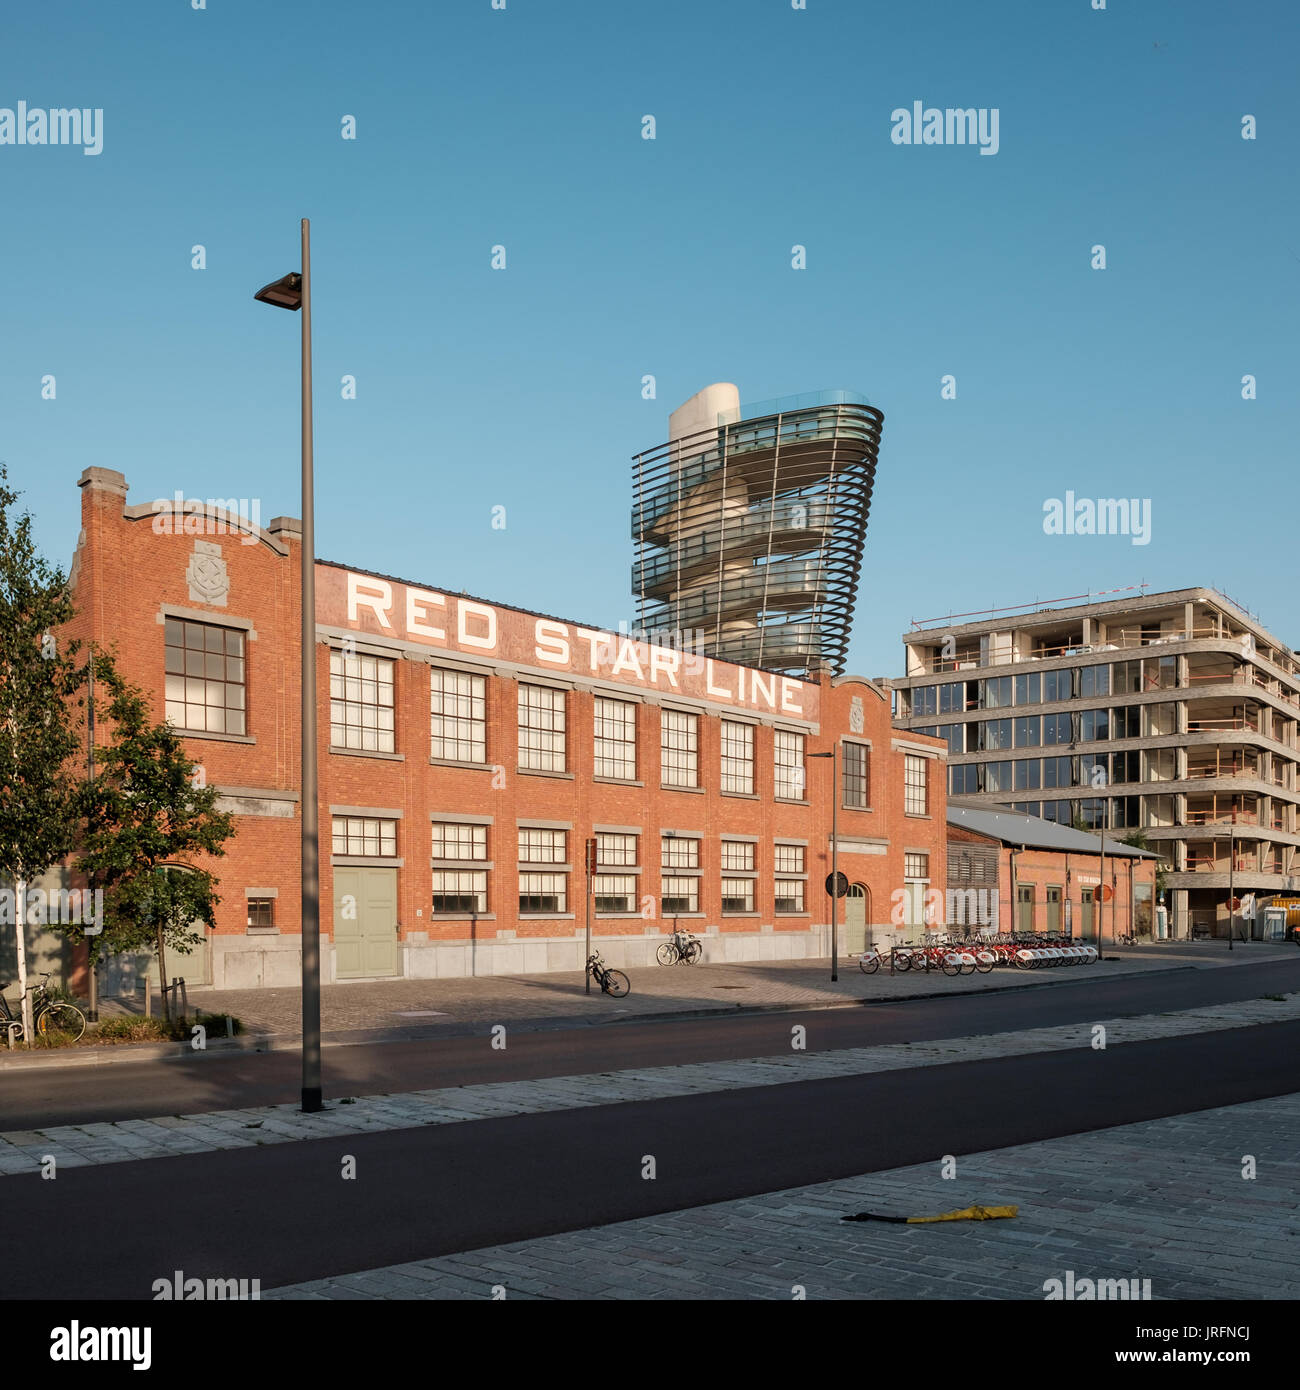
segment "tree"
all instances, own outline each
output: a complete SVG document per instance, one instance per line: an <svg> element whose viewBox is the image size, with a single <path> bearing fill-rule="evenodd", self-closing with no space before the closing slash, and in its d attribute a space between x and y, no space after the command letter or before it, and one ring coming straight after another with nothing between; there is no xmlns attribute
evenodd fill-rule
<svg viewBox="0 0 1300 1390"><path fill-rule="evenodd" d="M169 723L153 724L143 694L119 675L110 657L94 656L95 679L109 692L106 713L113 729L109 745L96 749L97 775L83 788L84 829L76 868L103 889L103 932L92 944L94 954L148 949L156 953L166 1015L170 1018L166 957L167 948L186 955L203 939L192 927L197 920L212 928L218 896L215 876L191 860L225 854L225 842L234 832L233 817L216 809L217 789L205 785Z"/></svg>
<svg viewBox="0 0 1300 1390"><path fill-rule="evenodd" d="M7 471L0 465L0 876L13 884L18 979L26 1037L33 1038L31 1001L27 991L26 931L28 884L59 862L72 849L79 784L71 761L79 746L73 715L81 674L76 665L77 643L59 643L57 632L76 611L64 574L38 554L31 536L31 513L14 514L19 494L8 487Z"/></svg>
<svg viewBox="0 0 1300 1390"><path fill-rule="evenodd" d="M1153 851L1144 828L1139 827L1132 830L1122 839L1121 843L1139 849L1160 854L1160 851ZM1168 866L1164 857L1157 857L1155 891L1158 899L1162 899L1166 889L1167 872Z"/></svg>

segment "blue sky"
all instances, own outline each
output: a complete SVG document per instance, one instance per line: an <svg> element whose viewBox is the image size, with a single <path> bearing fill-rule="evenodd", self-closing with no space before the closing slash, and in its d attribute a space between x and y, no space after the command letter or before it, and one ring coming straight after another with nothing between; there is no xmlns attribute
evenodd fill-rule
<svg viewBox="0 0 1300 1390"><path fill-rule="evenodd" d="M736 381L746 402L826 388L861 389L886 417L849 666L863 675L897 674L909 619L1121 587L1217 584L1293 644L1300 643L1294 543L1300 246L1296 177L1300 9L1289 0L1114 0L1100 13L1086 0L870 0L649 0L406 1L214 0L197 13L187 0L50 0L6 14L0 105L103 107L104 150L0 146L4 334L0 338L0 456L36 517L42 547L66 567L78 530L77 476L89 464L121 469L137 502L168 495L258 497L263 518L298 512L297 318L254 304L252 290L298 265L298 218L313 219L319 555L606 626L636 618L629 591L631 454L665 439L668 412L709 382ZM891 144L890 112L914 103L999 109L1000 150ZM1044 535L1042 503L1065 495L1151 499L1152 539ZM357 400L340 399L342 375L357 377ZM1093 244L1106 245L1107 269L1089 268ZM807 246L807 270L790 269L794 244ZM1257 117L1258 139L1241 139L1242 115ZM56 375L57 400L40 399L44 374ZM1245 374L1257 377L1258 400L1240 398ZM940 399L943 375L956 377L957 399ZM642 400L643 375L656 376L657 400ZM344 115L356 117L356 141L339 137Z"/></svg>

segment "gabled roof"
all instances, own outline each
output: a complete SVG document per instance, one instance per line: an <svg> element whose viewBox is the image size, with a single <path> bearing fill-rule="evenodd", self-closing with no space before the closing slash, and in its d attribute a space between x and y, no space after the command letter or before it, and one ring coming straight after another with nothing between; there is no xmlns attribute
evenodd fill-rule
<svg viewBox="0 0 1300 1390"><path fill-rule="evenodd" d="M947 808L947 822L1000 841L1005 845L1099 855L1102 848L1101 836L995 805L950 798ZM1107 834L1104 852L1115 857L1158 858L1157 854L1127 845Z"/></svg>

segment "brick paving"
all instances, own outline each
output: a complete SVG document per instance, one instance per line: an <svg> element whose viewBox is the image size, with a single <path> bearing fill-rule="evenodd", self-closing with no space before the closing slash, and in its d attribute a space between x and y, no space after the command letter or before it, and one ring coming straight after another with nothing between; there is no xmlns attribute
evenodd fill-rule
<svg viewBox="0 0 1300 1390"><path fill-rule="evenodd" d="M1044 1299L1047 1280L1149 1279L1152 1299L1279 1300L1300 1297L1300 1094L959 1157L955 1179L943 1179L937 1162L265 1291L266 1299L492 1299L496 1287L508 1299ZM843 1222L842 1216L863 1210L908 1215L933 1214L974 1204L1019 1206L1016 1219L914 1226ZM1243 1179L1243 1155L1254 1155L1257 1177Z"/></svg>
<svg viewBox="0 0 1300 1390"><path fill-rule="evenodd" d="M876 1000L1041 986L1067 979L1115 979L1158 970L1228 966L1298 958L1294 945L1242 944L1229 953L1225 942L1163 944L1107 950L1108 959L1091 966L1027 972L999 967L987 975L948 977L939 972L864 975L853 960L842 962L837 984L829 980L829 960L733 965L650 967L631 971L631 994L612 1000L596 989L587 997L581 973L368 982L322 987L322 1029L327 1040L362 1040L367 1036L422 1036L465 1023L507 1023L525 1020L613 1020L647 1014L669 1014L736 1007L813 1007ZM230 1012L255 1036L294 1037L301 1031L299 989L195 990L190 1004L212 1012ZM103 1001L103 1013L128 1011L122 1001Z"/></svg>
<svg viewBox="0 0 1300 1390"><path fill-rule="evenodd" d="M794 1051L770 1057L619 1070L604 1073L462 1086L329 1102L323 1112L308 1116L291 1104L0 1134L0 1176L33 1171L50 1154L61 1164L76 1166L215 1149L226 1149L645 1100L1091 1046L1096 1026L1105 1027L1107 1047L1144 1040L1265 1024L1300 1017L1299 993L1171 1013L1077 1023L970 1037L814 1052Z"/></svg>

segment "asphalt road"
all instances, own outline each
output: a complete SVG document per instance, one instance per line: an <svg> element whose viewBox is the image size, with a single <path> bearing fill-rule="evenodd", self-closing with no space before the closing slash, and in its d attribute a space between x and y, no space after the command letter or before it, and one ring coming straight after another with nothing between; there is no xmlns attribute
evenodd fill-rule
<svg viewBox="0 0 1300 1390"><path fill-rule="evenodd" d="M154 1280L169 1277L258 1278L264 1288L576 1229L961 1154L1282 1094L1295 1090L1300 1023L1293 1022L1132 1044L1102 1052L1086 1049L330 1139L66 1169L52 1182L35 1175L0 1179L0 1228L21 1245L22 1257L0 1266L0 1296L58 1299L150 1298ZM1241 1145L1221 1160L1233 1168L1256 1140L1243 1131ZM355 1157L356 1180L341 1179L343 1156ZM979 1198L953 1183L953 1204ZM644 1155L654 1155L657 1176L643 1178Z"/></svg>
<svg viewBox="0 0 1300 1390"><path fill-rule="evenodd" d="M1300 990L1300 952L1296 960L1135 976L1125 980L1084 982L828 1010L744 1013L726 1017L640 1023L633 1021L565 1029L511 1029L505 1050L492 1049L486 1023L480 1035L326 1048L323 1063L325 1097L329 1098L770 1055L788 1051L791 1026L806 1026L808 1051L924 1041L1198 1007ZM300 1057L296 1050L269 1053L197 1054L183 1058L100 1067L8 1070L0 1081L0 1130L17 1130L297 1102L301 1083Z"/></svg>

